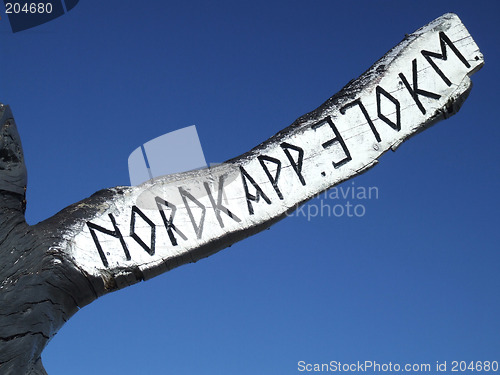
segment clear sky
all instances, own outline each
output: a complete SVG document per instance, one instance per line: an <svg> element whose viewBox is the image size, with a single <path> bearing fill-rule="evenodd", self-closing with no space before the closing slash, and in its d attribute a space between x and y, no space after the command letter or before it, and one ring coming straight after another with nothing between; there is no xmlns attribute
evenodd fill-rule
<svg viewBox="0 0 500 375"><path fill-rule="evenodd" d="M343 189L372 189L372 199L323 197L323 204L363 206L363 215L306 218L300 213L214 256L106 296L83 308L64 326L47 347L42 358L49 375L125 374L299 374L297 363L371 361L382 363L429 363L459 361L500 361L500 166L500 132L495 101L498 96L499 41L498 16L500 3L493 1L221 1L171 1L83 0L64 16L36 28L13 34L3 13L1 21L0 101L11 105L23 143L29 175L27 221L34 224L105 187L128 184L127 158L134 149L157 136L195 123L208 162L221 162L247 151L313 109L361 73L408 34L446 12L457 12L486 57L486 66L472 77L474 88L459 114L416 136L393 153L385 155L374 169L342 185ZM322 203L317 198L302 213Z"/></svg>

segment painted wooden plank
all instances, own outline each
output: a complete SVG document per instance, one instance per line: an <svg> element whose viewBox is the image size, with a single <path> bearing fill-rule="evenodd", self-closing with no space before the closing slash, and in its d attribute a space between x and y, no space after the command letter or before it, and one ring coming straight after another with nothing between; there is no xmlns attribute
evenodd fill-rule
<svg viewBox="0 0 500 375"><path fill-rule="evenodd" d="M411 136L440 120L455 114L472 87L469 76L483 65L483 55L456 14L446 14L408 36L364 73L314 111L300 118L291 125L249 152L214 168L156 178L136 187L120 187L101 192L61 213L60 218L81 217L65 228L64 239L60 246L66 256L97 281L100 293L147 279L177 266L203 258L267 227L284 217L299 205L325 190L359 174L374 166L381 155L390 149L394 149Z"/></svg>

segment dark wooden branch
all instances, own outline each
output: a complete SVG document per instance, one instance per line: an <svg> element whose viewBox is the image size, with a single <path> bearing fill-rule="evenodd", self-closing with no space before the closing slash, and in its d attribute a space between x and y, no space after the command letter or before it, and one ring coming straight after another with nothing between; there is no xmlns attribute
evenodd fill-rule
<svg viewBox="0 0 500 375"><path fill-rule="evenodd" d="M103 190L36 225L30 227L24 220L26 172L20 139L9 106L1 106L0 179L0 374L45 374L40 357L46 344L73 314L102 295L155 276L183 264L196 261L271 226L306 201L332 186L354 177L375 165L380 156L415 134L457 112L471 89L470 76L485 63L478 48L456 15L446 14L408 36L368 70L319 107L251 151L214 168L161 177L135 187L119 187Z"/></svg>

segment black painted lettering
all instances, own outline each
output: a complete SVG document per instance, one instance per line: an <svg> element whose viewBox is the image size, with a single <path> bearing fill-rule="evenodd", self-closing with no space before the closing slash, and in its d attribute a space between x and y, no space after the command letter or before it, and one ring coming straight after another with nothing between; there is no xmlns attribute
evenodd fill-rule
<svg viewBox="0 0 500 375"><path fill-rule="evenodd" d="M280 200L283 200L283 197L277 183L280 175L281 169L281 164L280 160L269 156L263 155L259 155L258 159L267 176L271 183ZM266 161L269 162L276 164L277 166L276 172L274 176L273 177L270 171L266 164Z"/></svg>
<svg viewBox="0 0 500 375"><path fill-rule="evenodd" d="M157 206L172 245L174 246L178 246L177 240L173 232L174 230L183 240L187 240L187 237L175 226L173 222L176 211L176 206L171 203L166 201L156 195L155 199ZM162 208L162 206L168 207L171 211L169 219L166 218L165 212Z"/></svg>
<svg viewBox="0 0 500 375"><path fill-rule="evenodd" d="M377 111L378 117L390 126L395 130L400 131L401 129L401 116L400 105L399 101L381 87L377 85L376 90ZM387 99L393 103L395 107L396 119L396 124L392 121L383 114L381 108L381 95L385 96Z"/></svg>
<svg viewBox="0 0 500 375"><path fill-rule="evenodd" d="M217 203L214 199L208 183L204 181L204 185L213 208L217 219L221 228L224 228L224 224L220 212L222 212L235 221L240 222L241 220L226 207L222 205L222 200L224 192L223 189L224 180L224 176L220 176L218 186Z"/></svg>
<svg viewBox="0 0 500 375"><path fill-rule="evenodd" d="M107 235L114 237L119 239L125 254L127 260L132 260L126 244L122 235L116 223L116 221L113 215L109 213L109 217L112 223L114 230L109 230L105 228L90 222L86 222L97 249L104 266L109 267L108 261L95 232L96 230Z"/></svg>
<svg viewBox="0 0 500 375"><path fill-rule="evenodd" d="M203 230L206 211L205 206L200 202L191 194L187 191L180 187L179 186L179 191L183 200L185 206L198 239L201 238ZM188 198L192 202L196 204L202 211L202 213L199 222L196 222L192 211L190 205L189 207Z"/></svg>
<svg viewBox="0 0 500 375"><path fill-rule="evenodd" d="M131 218L130 227L130 236L147 252L151 255L155 255L155 224L136 206L132 206ZM149 247L135 232L136 218L137 213L151 228L150 233L150 243Z"/></svg>
<svg viewBox="0 0 500 375"><path fill-rule="evenodd" d="M334 168L338 168L343 165L352 160L350 153L341 135L337 128L333 122L330 115L323 120L311 126L314 130L324 125L328 124L334 133L335 137L322 144L322 148L326 149L330 147L335 143L339 143L345 156L341 159L337 161L332 161Z"/></svg>
<svg viewBox="0 0 500 375"><path fill-rule="evenodd" d="M258 203L261 196L267 204L271 204L271 201L262 190L258 184L254 180L242 166L240 166L240 170L244 188L249 214L252 215L254 214L254 210L251 201ZM255 189L256 191L255 195L252 195L249 191L249 189L247 181L249 181Z"/></svg>
<svg viewBox="0 0 500 375"><path fill-rule="evenodd" d="M441 96L437 94L427 91L418 88L418 78L417 65L417 61L415 58L412 62L413 89L407 80L403 73L399 73L399 76L420 110L422 114L426 114L426 111L419 99L419 95L427 97L434 99L439 99Z"/></svg>
<svg viewBox="0 0 500 375"><path fill-rule="evenodd" d="M421 53L433 68L436 72L443 80L448 86L451 86L451 82L448 78L436 64L432 59L435 58L446 61L447 59L447 48L446 46L447 44L454 53L467 68L470 68L471 66L465 58L453 43L443 31L439 32L439 37L441 49L441 54L425 50L422 50Z"/></svg>
<svg viewBox="0 0 500 375"><path fill-rule="evenodd" d="M340 109L341 115L345 115L346 110L356 105L358 105L362 113L367 121L369 126L373 133L377 141L377 142L381 142L381 139L379 134L372 121L369 116L367 111L360 99L356 99L356 100L347 104Z"/></svg>
<svg viewBox="0 0 500 375"><path fill-rule="evenodd" d="M304 152L302 148L285 142L280 144L280 145L287 157L292 167L296 173L302 185L307 185L302 174L302 169ZM297 160L294 160L289 150L294 150L299 154Z"/></svg>

